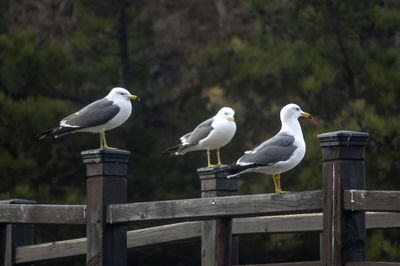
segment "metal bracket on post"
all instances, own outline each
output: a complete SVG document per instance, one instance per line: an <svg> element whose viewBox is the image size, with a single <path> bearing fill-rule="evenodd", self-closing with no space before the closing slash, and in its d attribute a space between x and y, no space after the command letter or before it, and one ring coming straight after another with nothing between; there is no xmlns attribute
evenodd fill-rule
<svg viewBox="0 0 400 266"><path fill-rule="evenodd" d="M237 236L232 237L232 218L221 218L214 220L202 221L202 229L201 244L202 248L201 252L202 264L204 266L212 265L216 266L238 264L238 255L239 237ZM201 168L197 170L201 181L201 197L204 198L211 197L230 196L237 195L238 187L238 180L239 176L233 178L229 178L220 171L222 167L215 167L211 168Z"/></svg>
<svg viewBox="0 0 400 266"><path fill-rule="evenodd" d="M351 131L337 131L318 135L322 152L322 160L323 196L323 225L322 248L322 265L327 266L345 265L345 263L353 261L365 261L365 212L352 212L343 210L343 190L350 189L365 189L365 148L368 138L368 133Z"/></svg>
<svg viewBox="0 0 400 266"><path fill-rule="evenodd" d="M86 164L87 174L87 258L87 265L95 266L126 266L127 262L127 231L126 226L112 225L106 223L106 209L108 204L127 203L127 167L130 151L120 150L97 149L82 152L83 163Z"/></svg>

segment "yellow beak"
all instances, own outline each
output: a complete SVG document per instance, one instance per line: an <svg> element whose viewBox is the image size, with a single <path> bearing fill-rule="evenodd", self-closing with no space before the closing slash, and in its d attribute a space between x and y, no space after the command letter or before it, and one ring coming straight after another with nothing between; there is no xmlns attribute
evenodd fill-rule
<svg viewBox="0 0 400 266"><path fill-rule="evenodd" d="M132 95L129 97L131 100L140 101L140 98L139 97L135 95Z"/></svg>
<svg viewBox="0 0 400 266"><path fill-rule="evenodd" d="M230 119L228 120L235 121L235 118L233 116L228 118Z"/></svg>
<svg viewBox="0 0 400 266"><path fill-rule="evenodd" d="M300 115L303 117L308 118L306 119L311 119L312 120L313 119L312 115L308 114L310 113L304 112Z"/></svg>

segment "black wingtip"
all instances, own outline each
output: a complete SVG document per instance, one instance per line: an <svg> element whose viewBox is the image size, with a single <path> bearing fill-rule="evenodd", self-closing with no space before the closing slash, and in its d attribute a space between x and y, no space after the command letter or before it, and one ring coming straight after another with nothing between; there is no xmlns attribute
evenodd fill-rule
<svg viewBox="0 0 400 266"><path fill-rule="evenodd" d="M216 171L220 175L226 175L227 177L232 176L238 175L242 172L250 168L252 168L256 165L255 164L243 165L239 165L235 163L233 163L227 167L226 167Z"/></svg>
<svg viewBox="0 0 400 266"><path fill-rule="evenodd" d="M177 150L181 147L181 144L177 144L179 145L176 145L172 147L170 147L166 149L163 151L161 152L164 153L169 153L170 155L174 155Z"/></svg>
<svg viewBox="0 0 400 266"><path fill-rule="evenodd" d="M54 129L50 129L50 130L45 131L37 135L38 140L40 141L44 139L53 135L54 131Z"/></svg>

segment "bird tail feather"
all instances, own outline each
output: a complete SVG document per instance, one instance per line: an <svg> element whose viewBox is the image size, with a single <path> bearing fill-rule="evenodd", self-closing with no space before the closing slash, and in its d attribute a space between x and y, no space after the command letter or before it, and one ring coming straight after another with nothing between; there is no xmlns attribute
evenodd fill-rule
<svg viewBox="0 0 400 266"><path fill-rule="evenodd" d="M183 145L179 144L177 145L176 145L172 147L170 147L163 151L163 153L169 153L170 155L174 155L177 150Z"/></svg>
<svg viewBox="0 0 400 266"><path fill-rule="evenodd" d="M42 140L48 137L50 137L54 135L55 128L48 130L41 133L37 136L39 140Z"/></svg>
<svg viewBox="0 0 400 266"><path fill-rule="evenodd" d="M43 132L38 135L38 139L41 140L42 140L45 138L54 136L54 138L56 138L69 134L73 133L80 129L81 129L81 127L77 128L79 127L71 128L73 127L65 127L59 126L61 127L54 128Z"/></svg>
<svg viewBox="0 0 400 266"><path fill-rule="evenodd" d="M170 153L170 155L183 155L190 151L191 150L184 150L187 148L192 146L193 145L185 144L178 144L178 145L168 148L162 153Z"/></svg>
<svg viewBox="0 0 400 266"><path fill-rule="evenodd" d="M224 175L228 177L226 178L232 178L240 174L244 171L248 169L253 168L258 165L254 164L242 165L234 164L233 164L229 166L220 170L218 170L218 172L220 175Z"/></svg>

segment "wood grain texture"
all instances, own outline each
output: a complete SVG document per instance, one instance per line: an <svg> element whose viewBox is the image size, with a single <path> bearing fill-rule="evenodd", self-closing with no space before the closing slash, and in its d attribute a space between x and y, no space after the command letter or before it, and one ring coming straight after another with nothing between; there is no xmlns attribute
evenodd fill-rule
<svg viewBox="0 0 400 266"><path fill-rule="evenodd" d="M213 219L221 217L237 217L267 215L285 213L289 214L294 213L317 212L322 210L322 191L309 191L286 194L265 194L240 196L218 197L152 202L121 204L113 204L108 207L107 212L107 222L111 224L153 221L179 221L202 220Z"/></svg>
<svg viewBox="0 0 400 266"><path fill-rule="evenodd" d="M242 234L265 233L282 233L313 231L322 231L322 213L314 213L312 214L300 214L288 215L270 216L260 217L242 218L238 218L234 219L233 224L233 234Z"/></svg>
<svg viewBox="0 0 400 266"><path fill-rule="evenodd" d="M349 262L345 264L347 265L345 266L400 266L400 262Z"/></svg>
<svg viewBox="0 0 400 266"><path fill-rule="evenodd" d="M269 233L281 233L311 231L322 231L322 213L315 213L313 214L306 214L286 215L244 218L239 218L233 219L233 224L232 228L233 234L239 235L244 234ZM194 222L188 222L172 224L130 231L127 232L127 247L130 249L152 245L162 244L175 241L201 237L201 226L199 220ZM60 258L64 258L82 256L86 254L86 238L79 238L70 240L53 242L26 246L16 248L16 253L15 258L17 263L21 263L43 261ZM366 224L367 228L400 228L400 213L366 212Z"/></svg>
<svg viewBox="0 0 400 266"><path fill-rule="evenodd" d="M130 152L121 150L106 150L102 149L82 152L82 156L83 160L86 165L87 175L87 221L86 226L87 230L86 261L86 266L126 266L127 260L127 235L126 226L120 225L111 225L106 223L106 208L109 204L122 203L126 203L127 199L127 165Z"/></svg>
<svg viewBox="0 0 400 266"><path fill-rule="evenodd" d="M15 259L17 264L21 263L34 262L44 261L63 258L69 258L86 255L86 238L80 238L78 239L74 239L62 241L25 246L20 247L16 248Z"/></svg>
<svg viewBox="0 0 400 266"><path fill-rule="evenodd" d="M12 236L12 224L0 224L0 265L3 266L12 266L13 260Z"/></svg>
<svg viewBox="0 0 400 266"><path fill-rule="evenodd" d="M158 244L166 243L174 241L190 239L202 236L201 235L201 226L199 221L194 222L187 222L154 227L150 228L135 230L127 232L127 245L129 249L151 245Z"/></svg>
<svg viewBox="0 0 400 266"><path fill-rule="evenodd" d="M323 224L321 262L325 265L343 265L347 262L354 261L365 261L365 241L366 235L365 231L366 225L365 216L365 212L361 211L345 211L343 207L343 190L350 189L365 189L365 167L364 163L365 151L365 147L368 138L368 134L363 132L343 131L338 131L318 135L322 149L322 160L323 196Z"/></svg>
<svg viewBox="0 0 400 266"><path fill-rule="evenodd" d="M184 222L186 223L173 224L143 229L128 231L127 234L127 245L128 249L158 244L168 243L173 241L182 240L200 237L201 233L200 228L200 222ZM16 250L16 263L20 263L44 261L62 258L68 258L86 255L87 238L79 238L63 241L58 241L54 242L18 247Z"/></svg>
<svg viewBox="0 0 400 266"><path fill-rule="evenodd" d="M389 228L400 228L400 213L382 212L366 212L366 228L368 229Z"/></svg>
<svg viewBox="0 0 400 266"><path fill-rule="evenodd" d="M323 261L324 265L342 265L347 261L363 261L365 258L365 212L348 212L343 209L343 189L356 188L354 187L364 188L364 163L358 160L348 161L340 161L329 161L323 163L323 176L324 204L323 233Z"/></svg>
<svg viewBox="0 0 400 266"><path fill-rule="evenodd" d="M279 263L261 264L250 264L240 265L240 266L318 266L322 266L322 263L319 261L306 261L304 262L297 262ZM234 266L239 266L238 264Z"/></svg>
<svg viewBox="0 0 400 266"><path fill-rule="evenodd" d="M0 204L0 223L18 223L41 224L86 224L86 205L55 205L39 204L35 205L27 204Z"/></svg>
<svg viewBox="0 0 400 266"><path fill-rule="evenodd" d="M345 190L343 193L343 201L345 210L356 211L361 211L359 210L368 211L385 211L400 212L400 191L377 191L355 190Z"/></svg>
<svg viewBox="0 0 400 266"><path fill-rule="evenodd" d="M126 265L126 226L116 226L110 225L105 223L106 209L107 204L126 202L127 195L126 192L126 178L107 178L96 177L87 179L87 238L87 265L100 266L122 266Z"/></svg>
<svg viewBox="0 0 400 266"><path fill-rule="evenodd" d="M222 217L212 220L201 221L201 264L204 266L212 265L217 266L228 266L239 262L238 246L239 240L237 235L233 241L232 232L232 217ZM226 175L218 175L217 169L222 169L219 167L211 170L202 168L198 170L201 186L201 197L204 198L228 196L236 196L238 188L238 178L228 179ZM235 254L231 253L235 249Z"/></svg>

